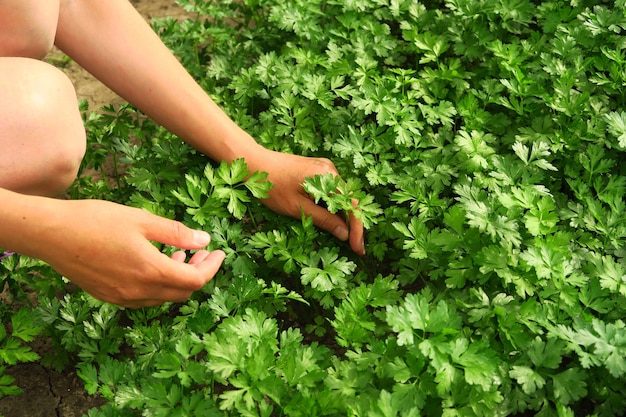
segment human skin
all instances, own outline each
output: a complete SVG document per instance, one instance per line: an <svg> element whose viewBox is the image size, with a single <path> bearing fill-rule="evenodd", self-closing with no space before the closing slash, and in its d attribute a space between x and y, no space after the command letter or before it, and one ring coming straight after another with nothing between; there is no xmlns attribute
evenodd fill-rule
<svg viewBox="0 0 626 417"><path fill-rule="evenodd" d="M0 247L43 259L69 279L101 300L129 307L156 305L166 301L182 301L214 276L224 258L224 252L199 250L188 262L181 250L168 259L149 242L154 241L185 249L201 249L209 243L207 233L191 230L179 223L139 210L104 201L69 201L50 198L71 184L85 149L84 134L72 86L59 71L39 61L54 43L89 72L153 119L212 159L228 161L243 157L252 171L265 171L274 187L264 203L278 213L300 218L302 212L312 216L317 226L350 243L355 253L364 254L362 224L352 217L347 225L343 218L316 205L302 187L303 178L326 173L338 174L331 161L321 158L310 158L270 151L261 147L220 109L189 75L127 0L0 0L0 138Z"/></svg>
<svg viewBox="0 0 626 417"><path fill-rule="evenodd" d="M188 263L184 263L185 256L183 252L178 252L171 258L160 252L150 241L155 241L186 249L201 249L209 243L209 234L191 230L180 223L153 215L142 210L104 201L94 200L76 200L72 201L25 195L0 189L1 234L10 236L8 240L16 251L46 260L55 269L98 299L131 308L158 305L166 301L184 301L196 290L202 288L217 272L224 257L224 252L200 250L195 253Z"/></svg>

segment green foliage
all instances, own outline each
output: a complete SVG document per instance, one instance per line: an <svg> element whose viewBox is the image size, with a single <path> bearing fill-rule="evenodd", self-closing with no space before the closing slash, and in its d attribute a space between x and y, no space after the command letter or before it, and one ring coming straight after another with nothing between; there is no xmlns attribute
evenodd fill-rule
<svg viewBox="0 0 626 417"><path fill-rule="evenodd" d="M249 203L251 199L246 190L253 196L257 198L265 198L272 185L266 180L267 174L257 172L250 174L243 159L237 159L230 165L222 162L216 170L209 164L205 167L202 178L189 174L185 175L186 189L180 188L171 192L181 203L187 206L187 213L192 216L192 220L203 227L209 218L226 216L228 213L238 219L242 219L246 210L245 203ZM226 203L226 211L223 210Z"/></svg>
<svg viewBox="0 0 626 417"><path fill-rule="evenodd" d="M130 312L105 306L76 291L57 300L51 288L42 288L39 311L64 361L75 361L88 390L111 401L89 416L176 415L312 416L331 415L367 416L622 415L626 405L626 253L626 173L622 164L626 141L626 43L626 6L623 1L384 0L180 1L196 19L154 21L155 29L193 75L235 121L270 149L332 159L343 179L316 175L302 185L314 200L332 212L361 219L367 230L367 256L361 258L313 225L311 218L287 219L270 212L257 201L271 189L265 173L249 172L244 160L214 164L125 105L85 116L91 145L84 167L99 169L105 157L115 158L120 168L111 184L82 179L73 190L75 196L113 199L205 229L213 236L212 246L228 254L219 275L186 303Z"/></svg>
<svg viewBox="0 0 626 417"><path fill-rule="evenodd" d="M16 382L13 377L5 373L8 366L15 365L19 363L30 362L36 361L40 358L38 354L32 351L31 347L25 344L34 340L35 336L39 335L41 331L41 327L37 321L37 316L32 309L23 307L15 312L11 319L9 332L6 325L0 326L0 397L19 394L23 391L12 383Z"/></svg>
<svg viewBox="0 0 626 417"><path fill-rule="evenodd" d="M42 332L44 328L41 318L41 314L32 305L28 288L29 283L43 294L53 294L56 278L52 271L40 261L32 260L14 254L0 259L0 284L3 289L3 298L0 307L0 317L2 321L0 325L0 398L9 395L19 395L23 390L15 384L15 380L7 371L9 367L23 363L39 361L40 357L32 348L31 344ZM51 278L47 282L41 283L40 273L46 274Z"/></svg>

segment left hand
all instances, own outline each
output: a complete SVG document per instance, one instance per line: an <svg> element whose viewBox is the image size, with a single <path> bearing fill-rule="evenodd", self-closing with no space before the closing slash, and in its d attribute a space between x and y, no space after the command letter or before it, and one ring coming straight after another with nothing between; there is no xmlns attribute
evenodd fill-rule
<svg viewBox="0 0 626 417"><path fill-rule="evenodd" d="M329 173L338 176L338 171L332 162L325 158L312 158L265 150L270 153L262 158L254 158L263 161L250 169L268 172L268 181L274 185L267 199L261 200L265 205L277 213L300 219L302 210L306 216L311 215L316 226L330 233L342 241L349 241L350 246L354 252L360 255L365 255L364 236L363 224L353 216L349 216L349 224L339 215L331 213L314 202L312 197L304 190L303 185L305 178Z"/></svg>

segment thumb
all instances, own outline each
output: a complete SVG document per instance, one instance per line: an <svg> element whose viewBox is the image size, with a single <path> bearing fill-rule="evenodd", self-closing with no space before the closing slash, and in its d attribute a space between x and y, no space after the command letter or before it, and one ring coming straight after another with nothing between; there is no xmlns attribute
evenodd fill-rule
<svg viewBox="0 0 626 417"><path fill-rule="evenodd" d="M211 240L209 234L203 231L192 229L179 222L154 215L152 217L146 226L144 236L149 240L184 249L199 249L207 246Z"/></svg>

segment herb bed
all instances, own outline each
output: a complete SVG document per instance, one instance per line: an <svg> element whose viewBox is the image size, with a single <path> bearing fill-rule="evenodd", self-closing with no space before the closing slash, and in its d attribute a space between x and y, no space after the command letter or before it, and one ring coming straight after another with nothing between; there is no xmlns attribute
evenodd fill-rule
<svg viewBox="0 0 626 417"><path fill-rule="evenodd" d="M84 115L93 149L84 165L98 168L106 156L115 155L128 167L115 189L103 181L80 180L72 190L74 198L102 197L136 206L211 232L214 246L228 253L218 277L186 303L128 312L96 302L78 290L57 298L63 281L38 261L15 257L1 260L0 275L17 298L25 285L40 293L38 308L2 312L6 323L13 319L12 336L3 339L0 349L4 362L35 360L21 343L42 332L58 346L57 365L76 364L87 390L110 401L88 416L381 416L622 416L626 407L626 270L624 245L626 234L625 176L626 5L624 1L449 0L445 1L386 0L180 1L181 6L201 16L195 20L158 19L153 26L198 81L240 125L270 149L332 158L346 183L327 177L311 178L304 187L332 211L352 210L350 197L360 198L357 212L367 227L367 257L357 258L346 246L314 228L310 219L292 220L276 216L254 199L267 189L261 172L247 178L245 162L213 164L127 106ZM33 278L34 272L51 278L44 282Z"/></svg>

